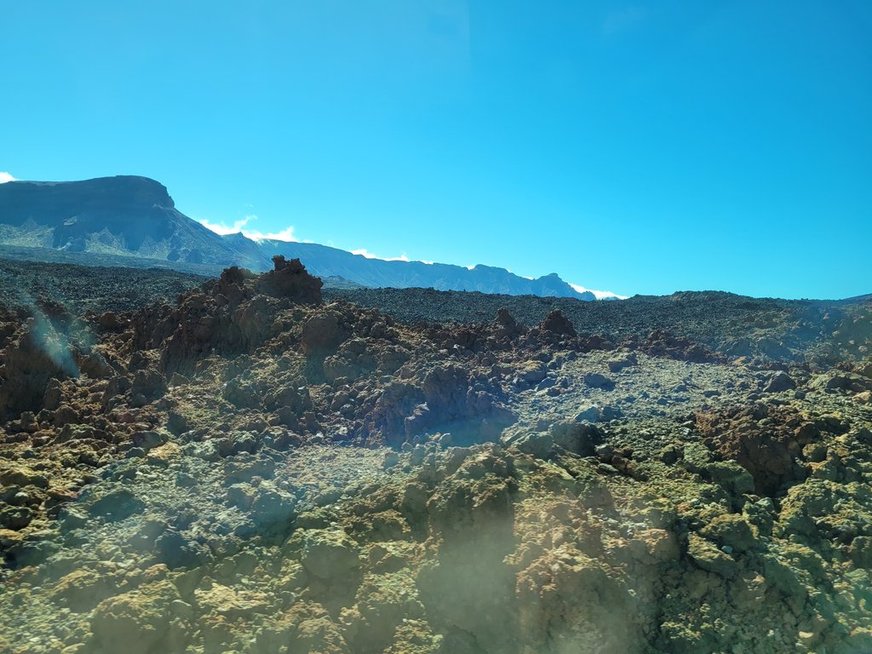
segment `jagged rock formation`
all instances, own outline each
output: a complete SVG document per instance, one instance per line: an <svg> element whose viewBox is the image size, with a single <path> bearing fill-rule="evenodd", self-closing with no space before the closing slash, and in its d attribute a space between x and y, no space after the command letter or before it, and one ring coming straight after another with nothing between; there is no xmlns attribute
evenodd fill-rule
<svg viewBox="0 0 872 654"><path fill-rule="evenodd" d="M321 280L308 274L299 259L295 259L288 261L280 254L273 257L274 270L260 276L255 287L260 292L275 297L284 297L289 298L293 301L308 304L319 304L321 300Z"/></svg>

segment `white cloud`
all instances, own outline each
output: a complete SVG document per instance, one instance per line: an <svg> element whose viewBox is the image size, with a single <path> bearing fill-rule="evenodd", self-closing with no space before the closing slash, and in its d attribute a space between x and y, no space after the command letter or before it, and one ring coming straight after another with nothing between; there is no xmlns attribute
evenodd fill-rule
<svg viewBox="0 0 872 654"><path fill-rule="evenodd" d="M350 251L352 254L359 255L369 259L376 259L388 261L400 261L409 262L410 260L408 256L404 253L397 257L381 257L371 252L364 248L359 248Z"/></svg>
<svg viewBox="0 0 872 654"><path fill-rule="evenodd" d="M276 240L288 242L298 242L298 239L294 236L294 227L290 226L282 230L275 232L266 232L266 233L254 230L242 230L242 233L247 237L256 241L269 240Z"/></svg>
<svg viewBox="0 0 872 654"><path fill-rule="evenodd" d="M596 290L587 288L577 284L570 283L570 286L575 290L580 293L590 292L599 300L608 298L627 299L628 296L619 295L610 291Z"/></svg>
<svg viewBox="0 0 872 654"><path fill-rule="evenodd" d="M255 215L248 215L238 220L231 225L227 225L224 223L212 222L205 218L197 219L203 226L220 235L234 234L243 231L243 227L253 220L257 218Z"/></svg>
<svg viewBox="0 0 872 654"><path fill-rule="evenodd" d="M4 171L0 171L0 184L6 183L12 181L17 181L9 172Z"/></svg>
<svg viewBox="0 0 872 654"><path fill-rule="evenodd" d="M251 222L257 220L257 216L252 214L244 217L236 221L231 225L218 222L212 222L204 218L198 220L203 226L220 235L224 235L233 234L241 232L246 237L256 241L267 240L278 240L290 242L295 242L298 240L294 234L294 228L290 226L276 232L262 232L257 230L245 229L246 225Z"/></svg>

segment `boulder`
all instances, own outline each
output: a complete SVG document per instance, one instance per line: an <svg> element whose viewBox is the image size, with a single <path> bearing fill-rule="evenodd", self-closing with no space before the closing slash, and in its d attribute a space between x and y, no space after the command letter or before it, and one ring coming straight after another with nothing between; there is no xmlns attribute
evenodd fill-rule
<svg viewBox="0 0 872 654"><path fill-rule="evenodd" d="M238 377L226 382L222 390L222 397L230 403L239 408L255 408L261 405L261 397L259 389L256 383L250 380Z"/></svg>
<svg viewBox="0 0 872 654"><path fill-rule="evenodd" d="M540 326L543 331L559 336L575 338L578 335L571 321L559 310L555 309L548 314L542 322Z"/></svg>
<svg viewBox="0 0 872 654"><path fill-rule="evenodd" d="M521 385L528 386L537 384L546 378L548 371L547 365L541 361L530 360L525 362L518 367L516 375L516 382Z"/></svg>
<svg viewBox="0 0 872 654"><path fill-rule="evenodd" d="M323 284L322 280L309 274L299 259L286 260L281 254L273 257L274 270L259 276L254 286L258 291L275 297L289 298L295 302L307 304L320 304L322 300L321 291Z"/></svg>
<svg viewBox="0 0 872 654"><path fill-rule="evenodd" d="M727 579L734 579L738 573L738 566L734 558L720 549L713 543L694 533L690 533L688 541L688 556L693 563L702 569L716 574Z"/></svg>
<svg viewBox="0 0 872 654"><path fill-rule="evenodd" d="M745 552L757 546L757 541L752 527L744 516L737 514L723 514L716 517L700 530L699 534L723 547L729 548L730 551Z"/></svg>
<svg viewBox="0 0 872 654"><path fill-rule="evenodd" d="M163 444L167 441L165 434L155 431L140 431L134 433L131 438L134 447L140 448L147 451Z"/></svg>
<svg viewBox="0 0 872 654"><path fill-rule="evenodd" d="M775 393L796 389L796 382L785 371L779 371L770 378L763 390L767 393Z"/></svg>
<svg viewBox="0 0 872 654"><path fill-rule="evenodd" d="M303 325L300 345L304 353L309 357L323 357L330 353L335 352L339 345L349 337L350 333L347 327L343 324L342 318L337 312L327 311L310 317Z"/></svg>
<svg viewBox="0 0 872 654"><path fill-rule="evenodd" d="M78 371L70 351L70 345L47 319L41 318L30 318L18 331L15 336L0 353L0 421L14 418L24 411L38 411L43 408L42 401L50 380L78 376Z"/></svg>
<svg viewBox="0 0 872 654"><path fill-rule="evenodd" d="M500 308L497 313L496 322L496 330L498 337L511 339L523 333L524 329L517 321L507 308Z"/></svg>
<svg viewBox="0 0 872 654"><path fill-rule="evenodd" d="M572 422L564 422L553 425L548 432L532 432L515 439L513 444L521 450L539 458L549 458L555 453L555 447L583 456L592 456L595 452L595 448L603 441L603 434L598 428L590 424L580 424Z"/></svg>
<svg viewBox="0 0 872 654"><path fill-rule="evenodd" d="M634 366L638 364L637 354L633 353L626 354L628 355L614 358L606 362L610 372L619 372L625 368Z"/></svg>
<svg viewBox="0 0 872 654"><path fill-rule="evenodd" d="M170 569L198 567L208 560L208 551L194 541L187 538L177 530L168 529L154 540L154 552L159 562L163 563Z"/></svg>
<svg viewBox="0 0 872 654"><path fill-rule="evenodd" d="M360 554L356 543L341 529L328 528L330 529L298 529L284 547L291 549L299 550L301 563L308 573L321 580L340 584L348 578L357 574L361 564Z"/></svg>
<svg viewBox="0 0 872 654"><path fill-rule="evenodd" d="M615 385L614 381L604 375L598 373L592 372L584 374L583 379L584 384L592 388L596 388L606 390L612 390Z"/></svg>
<svg viewBox="0 0 872 654"><path fill-rule="evenodd" d="M135 590L107 598L98 604L91 618L91 630L94 641L92 649L108 652L124 652L128 654L149 654L153 652L184 651L187 639L187 626L177 620L174 625L171 604L180 598L177 590L168 580L144 584Z"/></svg>
<svg viewBox="0 0 872 654"><path fill-rule="evenodd" d="M575 421L581 423L587 423L606 422L622 417L623 413L618 407L608 405L601 407L597 405L591 405L580 410L575 417Z"/></svg>
<svg viewBox="0 0 872 654"><path fill-rule="evenodd" d="M89 510L92 515L101 517L112 520L122 520L136 513L141 512L146 505L127 488L119 488L111 491L104 494L91 505Z"/></svg>

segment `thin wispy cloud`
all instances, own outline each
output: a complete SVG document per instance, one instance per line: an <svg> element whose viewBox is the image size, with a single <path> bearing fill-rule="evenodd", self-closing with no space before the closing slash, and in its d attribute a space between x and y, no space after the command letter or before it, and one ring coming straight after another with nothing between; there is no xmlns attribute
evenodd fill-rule
<svg viewBox="0 0 872 654"><path fill-rule="evenodd" d="M17 179L8 172L4 171L0 171L0 184L6 183L8 182L15 181Z"/></svg>
<svg viewBox="0 0 872 654"><path fill-rule="evenodd" d="M375 254L369 251L365 248L360 248L351 250L351 254L359 255L369 259L376 259L388 261L400 261L409 262L410 260L408 256L404 253L397 257L383 257Z"/></svg>
<svg viewBox="0 0 872 654"><path fill-rule="evenodd" d="M262 232L258 230L246 229L246 226L253 221L257 220L257 216L252 214L244 217L229 225L222 222L213 222L205 218L197 219L198 222L208 229L220 235L225 235L241 233L248 238L256 241L271 240L279 240L289 242L294 242L298 241L294 233L294 229L291 225L279 231L271 232Z"/></svg>

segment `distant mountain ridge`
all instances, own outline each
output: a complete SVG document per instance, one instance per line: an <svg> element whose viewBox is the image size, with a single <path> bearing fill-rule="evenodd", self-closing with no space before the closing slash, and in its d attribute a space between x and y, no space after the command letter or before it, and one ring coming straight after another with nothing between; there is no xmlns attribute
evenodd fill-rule
<svg viewBox="0 0 872 654"><path fill-rule="evenodd" d="M77 254L85 261L89 255L108 255L165 261L169 267L187 268L195 264L217 269L236 264L258 272L271 268L271 257L277 255L300 259L313 274L324 277L338 277L361 286L407 288L416 287L513 295L530 295L595 300L593 293L578 291L554 273L534 279L525 278L498 267L478 265L471 268L448 264L373 259L324 245L267 239L255 241L240 233L220 236L177 210L165 186L152 179L136 176L116 176L82 181L62 182L11 181L0 185L0 244L22 248L45 248Z"/></svg>

